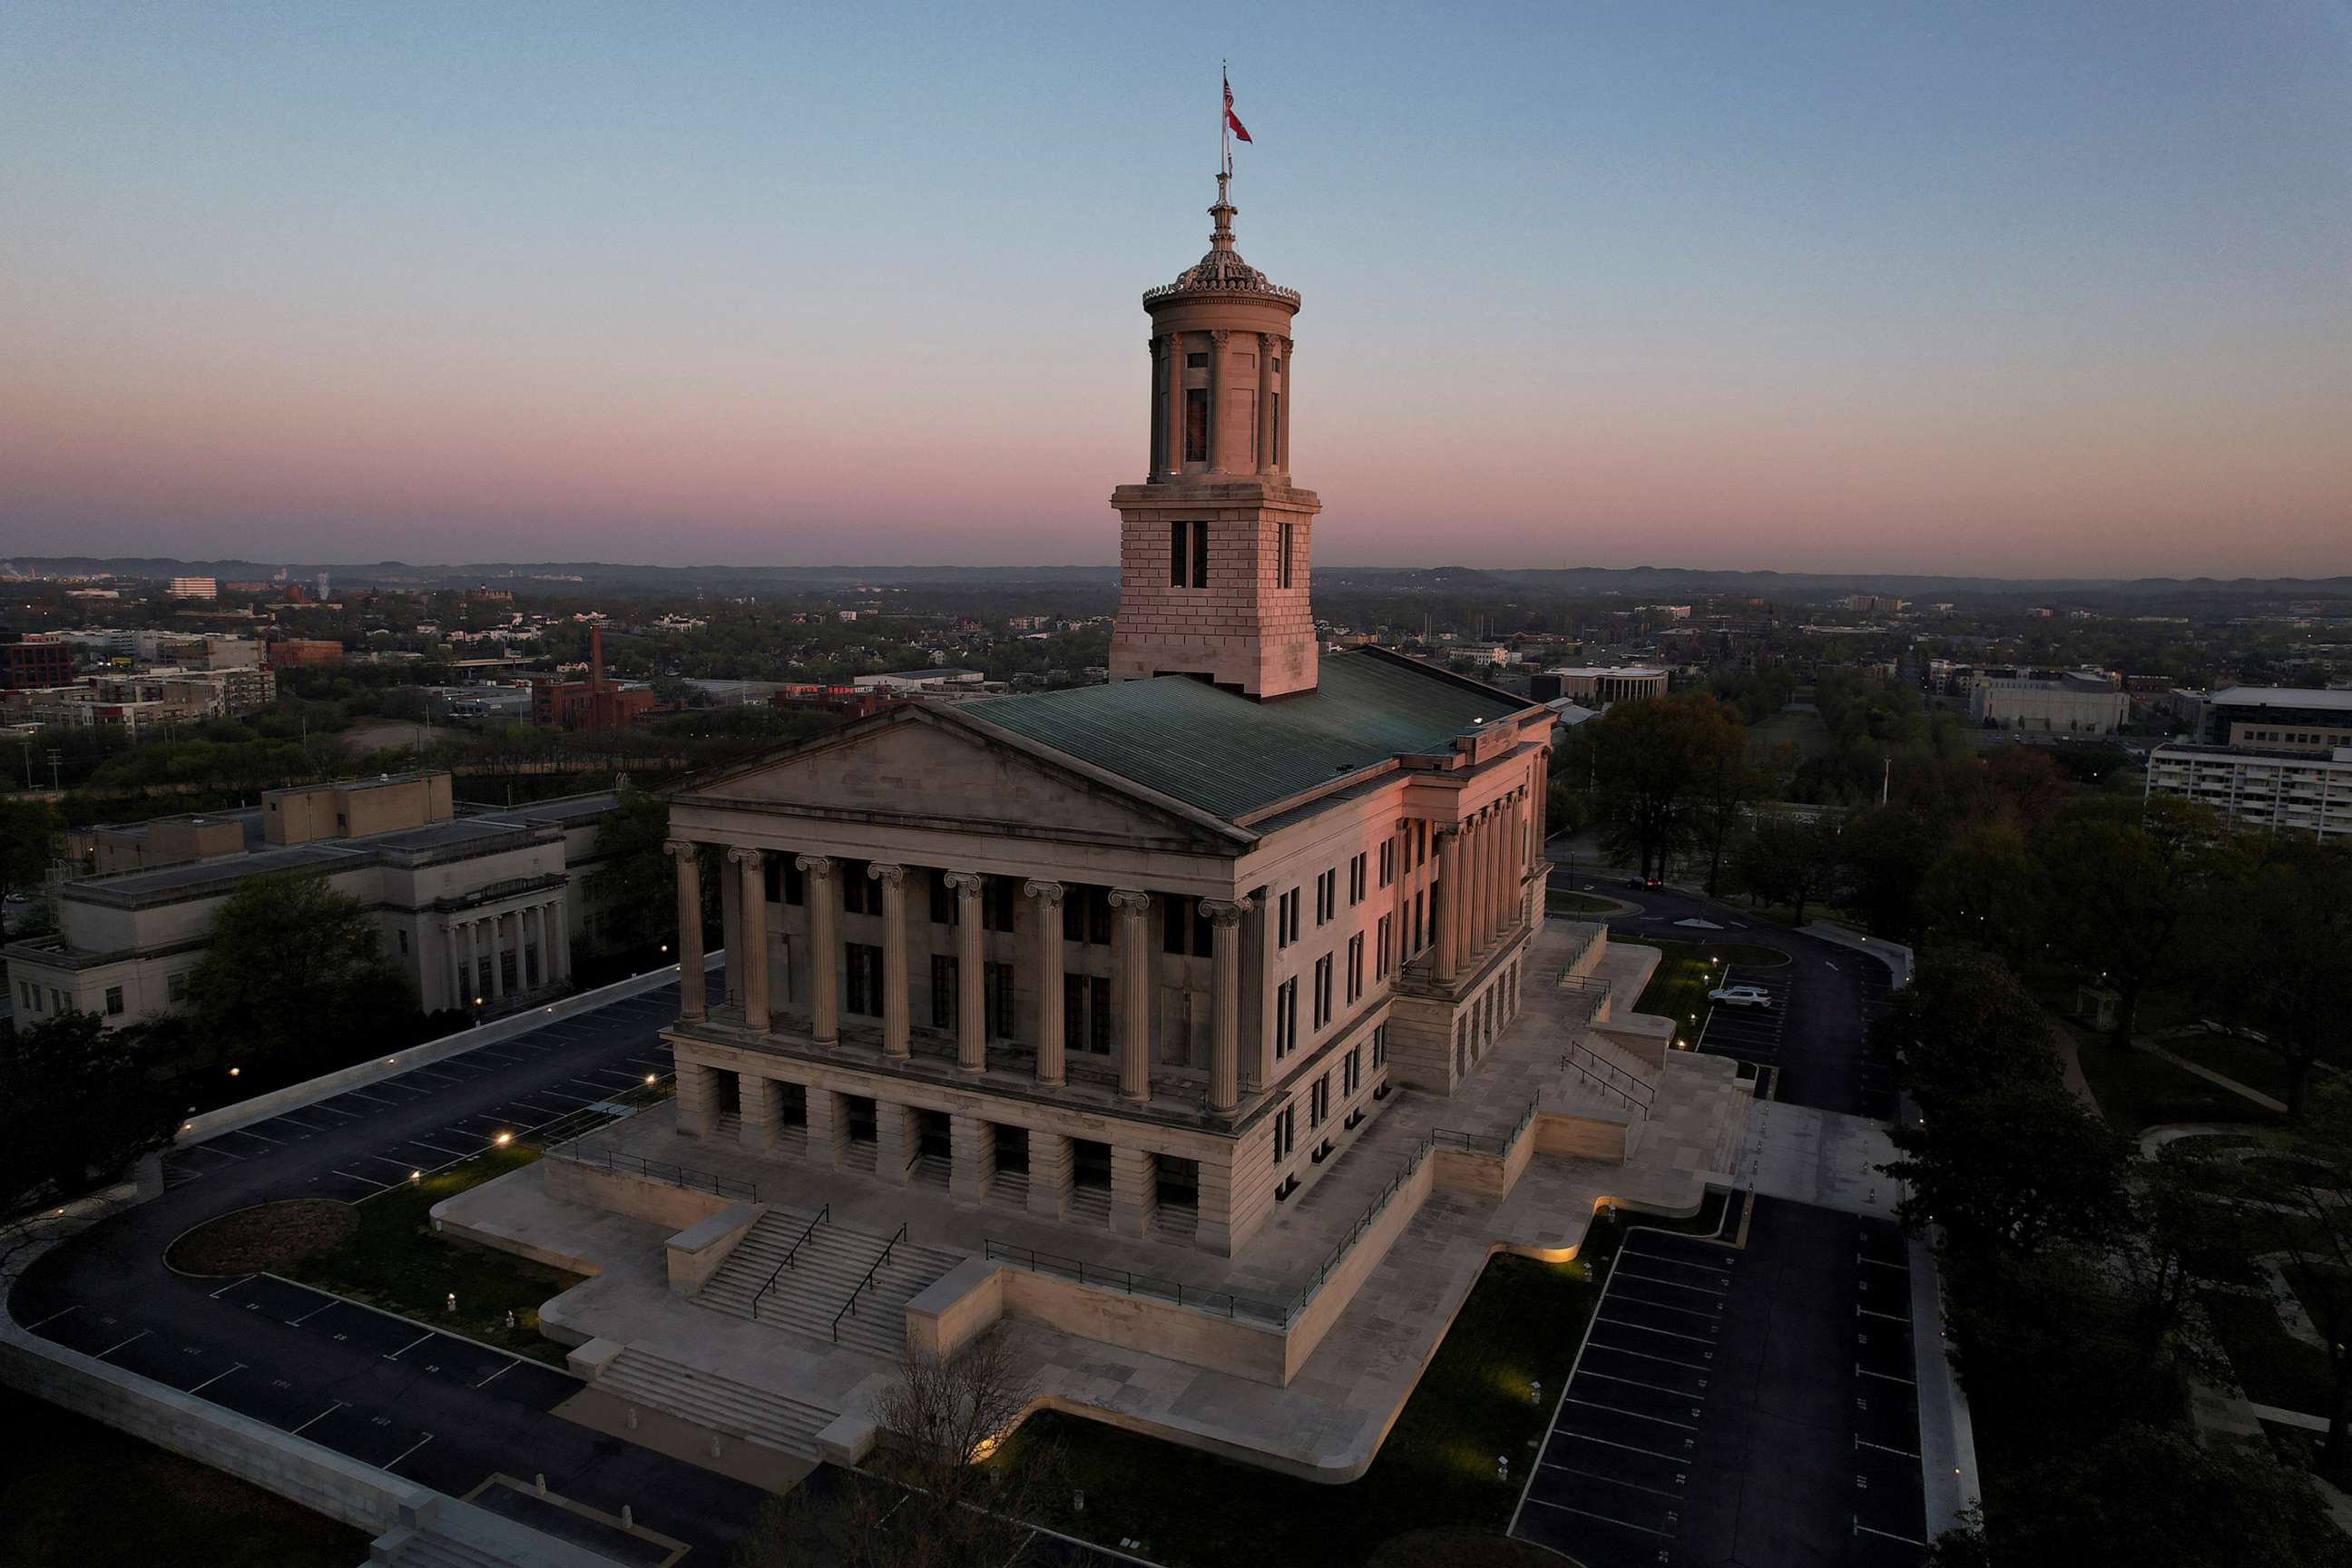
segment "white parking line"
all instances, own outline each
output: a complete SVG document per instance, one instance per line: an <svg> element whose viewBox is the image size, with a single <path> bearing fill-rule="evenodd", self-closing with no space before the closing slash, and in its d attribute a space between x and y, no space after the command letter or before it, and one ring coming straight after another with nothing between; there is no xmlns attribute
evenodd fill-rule
<svg viewBox="0 0 2352 1568"><path fill-rule="evenodd" d="M1666 1285L1670 1288L1685 1289L1695 1292L1722 1296L1729 1294L1727 1289L1717 1289L1669 1279L1658 1276L1627 1271L1624 1277Z"/></svg>
<svg viewBox="0 0 2352 1568"><path fill-rule="evenodd" d="M203 1152L214 1154L235 1161L242 1161L245 1157L218 1148L210 1142L192 1144L186 1152L190 1153Z"/></svg>
<svg viewBox="0 0 2352 1568"><path fill-rule="evenodd" d="M188 1390L186 1392L193 1394L232 1373L236 1371L243 1369L247 1363L238 1363Z"/></svg>
<svg viewBox="0 0 2352 1568"><path fill-rule="evenodd" d="M1878 1373L1863 1367L1856 1363L1854 1369L1857 1375L1873 1377L1899 1384L1907 1386L1916 1386L1913 1379Z"/></svg>
<svg viewBox="0 0 2352 1568"><path fill-rule="evenodd" d="M257 1277L252 1273L209 1294L212 1299L216 1299Z"/></svg>
<svg viewBox="0 0 2352 1568"><path fill-rule="evenodd" d="M1712 1337L1699 1336L1655 1328L1618 1319L1602 1317L1596 1314L1594 1321L1632 1328L1638 1331L1681 1339L1703 1344L1713 1344L1717 1342Z"/></svg>
<svg viewBox="0 0 2352 1568"><path fill-rule="evenodd" d="M386 1354L382 1358L388 1361L398 1359L408 1350L428 1342L436 1337L434 1333L428 1331L397 1351Z"/></svg>
<svg viewBox="0 0 2352 1568"><path fill-rule="evenodd" d="M1579 1372L1579 1376L1595 1377L1684 1398L1704 1402L1706 1395L1702 1393L1696 1394L1587 1369Z"/></svg>
<svg viewBox="0 0 2352 1568"><path fill-rule="evenodd" d="M475 1151L450 1150L430 1142L421 1137L409 1139L411 1144L434 1150L438 1152L457 1157L462 1157Z"/></svg>
<svg viewBox="0 0 2352 1568"><path fill-rule="evenodd" d="M384 1156L364 1155L362 1157L394 1166L399 1169L412 1171L415 1169L415 1162L394 1160Z"/></svg>
<svg viewBox="0 0 2352 1568"><path fill-rule="evenodd" d="M127 1345L147 1336L152 1331L142 1330L114 1344L104 1351L98 1353L96 1359L103 1359Z"/></svg>
<svg viewBox="0 0 2352 1568"><path fill-rule="evenodd" d="M1580 1398L1571 1394L1565 1402L1633 1418L1645 1420L1690 1431L1699 1430L1696 1426L1624 1408L1606 1405L1594 1401Z"/></svg>
<svg viewBox="0 0 2352 1568"><path fill-rule="evenodd" d="M1668 1532L1649 1527L1642 1526L1589 1510L1553 1502L1530 1495L1524 1500L1560 1511L1567 1512L1669 1540Z"/></svg>
<svg viewBox="0 0 2352 1568"><path fill-rule="evenodd" d="M1865 1447L1899 1456L1916 1461L1921 1457L1916 1453L1874 1443L1863 1439L1857 1436L1853 1439L1857 1447Z"/></svg>
<svg viewBox="0 0 2352 1568"><path fill-rule="evenodd" d="M1646 1449L1628 1444L1555 1427L1551 1436L1574 1438L1678 1463L1689 1463L1689 1455L1672 1455Z"/></svg>
<svg viewBox="0 0 2352 1568"><path fill-rule="evenodd" d="M343 1091L347 1096L388 1108L397 1106L401 1101L387 1100L354 1089Z"/></svg>
<svg viewBox="0 0 2352 1568"><path fill-rule="evenodd" d="M534 1094L551 1097L583 1104L597 1103L603 1097L582 1097L570 1094L550 1088L543 1088L530 1091Z"/></svg>
<svg viewBox="0 0 2352 1568"><path fill-rule="evenodd" d="M513 1368L518 1363L512 1359L472 1386L478 1388L483 1387Z"/></svg>
<svg viewBox="0 0 2352 1568"><path fill-rule="evenodd" d="M340 1303L338 1298L329 1296L320 1306L296 1319L287 1321L289 1324L298 1325L304 1322Z"/></svg>
<svg viewBox="0 0 2352 1568"><path fill-rule="evenodd" d="M282 1146L284 1141L271 1138L246 1128L235 1129L229 1135L252 1138L267 1143Z"/></svg>
<svg viewBox="0 0 2352 1568"><path fill-rule="evenodd" d="M1601 1344L1596 1344L1591 1348L1609 1353L1627 1355L1695 1371L1711 1373L1715 1370L1710 1364L1684 1363L1675 1359L1632 1350L1624 1347Z"/></svg>
<svg viewBox="0 0 2352 1568"><path fill-rule="evenodd" d="M1904 1542L1907 1544L1923 1548L1928 1545L1927 1542L1879 1530L1861 1524L1857 1516L1853 1521L1853 1529L1859 1533L1867 1533Z"/></svg>
<svg viewBox="0 0 2352 1568"><path fill-rule="evenodd" d="M338 1169L334 1169L325 1173L331 1175L341 1177L369 1187L372 1192L383 1190L388 1184L381 1183Z"/></svg>
<svg viewBox="0 0 2352 1568"><path fill-rule="evenodd" d="M1558 1461L1538 1460L1539 1467L1585 1478L1671 1500L1679 1500L1683 1494L1650 1487L1596 1472L1589 1472Z"/></svg>
<svg viewBox="0 0 2352 1568"><path fill-rule="evenodd" d="M24 1325L28 1331L36 1330L47 1323L82 1310L79 1303L44 1318L34 1323Z"/></svg>
<svg viewBox="0 0 2352 1568"><path fill-rule="evenodd" d="M322 1411L292 1430L290 1435L299 1435L310 1426L343 1407L346 1403L336 1399L327 1410Z"/></svg>
<svg viewBox="0 0 2352 1568"><path fill-rule="evenodd" d="M433 1434L427 1433L416 1444L413 1445L382 1467L387 1471L426 1444L433 1440Z"/></svg>

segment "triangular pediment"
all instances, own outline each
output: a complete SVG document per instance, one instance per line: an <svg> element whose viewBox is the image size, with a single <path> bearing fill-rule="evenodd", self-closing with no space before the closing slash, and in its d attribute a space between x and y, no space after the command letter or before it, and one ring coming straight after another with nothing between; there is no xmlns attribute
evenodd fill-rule
<svg viewBox="0 0 2352 1568"><path fill-rule="evenodd" d="M1074 837L1179 839L1229 846L1255 836L1020 737L923 707L908 707L862 721L680 787L672 798L698 805L781 807L819 815L851 813L868 819L950 822L982 827L992 823L1062 829Z"/></svg>

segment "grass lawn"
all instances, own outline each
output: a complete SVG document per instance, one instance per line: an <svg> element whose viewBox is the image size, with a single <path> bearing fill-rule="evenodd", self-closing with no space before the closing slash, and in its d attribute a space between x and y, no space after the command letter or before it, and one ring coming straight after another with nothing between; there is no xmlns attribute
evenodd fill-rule
<svg viewBox="0 0 2352 1568"><path fill-rule="evenodd" d="M2074 1033L2084 1074L2106 1120L2120 1131L2135 1133L2148 1126L2186 1122L2275 1123L2280 1118L2244 1098L2223 1089L2149 1052L2115 1047L2105 1037L2070 1023L2063 1026Z"/></svg>
<svg viewBox="0 0 2352 1568"><path fill-rule="evenodd" d="M2285 1061L2277 1050L2238 1037L2201 1032L2196 1036L2176 1037L2160 1042L2171 1052L2276 1099L2284 1100L2287 1091Z"/></svg>
<svg viewBox="0 0 2352 1568"><path fill-rule="evenodd" d="M366 1558L370 1535L290 1503L265 1490L67 1410L0 1388L0 1426L12 1434L8 1463L0 1466L0 1563L71 1563L79 1568L345 1568Z"/></svg>
<svg viewBox="0 0 2352 1568"><path fill-rule="evenodd" d="M552 1364L563 1365L564 1350L538 1332L538 1306L583 1278L501 1252L439 1238L431 1233L428 1211L436 1203L538 1160L538 1149L518 1144L496 1149L357 1204L360 1227L346 1242L289 1268L289 1277ZM446 1299L454 1292L458 1301L456 1312L448 1311ZM506 1327L509 1310L516 1326Z"/></svg>
<svg viewBox="0 0 2352 1568"><path fill-rule="evenodd" d="M1620 908L1617 900L1578 892L1547 889L1546 912L1563 916L1599 915L1610 913Z"/></svg>
<svg viewBox="0 0 2352 1568"><path fill-rule="evenodd" d="M1567 1264L1548 1264L1503 1254L1489 1262L1364 1478L1339 1487L1290 1479L1077 1416L1045 1411L1025 1421L993 1462L1018 1466L1043 1443L1058 1448L1069 1488L1085 1491L1086 1512L1070 1513L1065 1489L1044 1523L1099 1542L1139 1539L1143 1556L1187 1567L1336 1568L1364 1563L1393 1539L1419 1531L1443 1532L1414 1563L1466 1564L1496 1561L1477 1549L1505 1528L1598 1298L1592 1271L1615 1253L1626 1226L1597 1222L1580 1258ZM1712 1234L1723 1221L1719 1195L1691 1221L1630 1221ZM1511 1457L1511 1480L1495 1479L1496 1456ZM1544 1384L1540 1401L1528 1400L1535 1381Z"/></svg>
<svg viewBox="0 0 2352 1568"><path fill-rule="evenodd" d="M1696 1044L1705 1027L1712 1005L1706 1001L1707 992L1725 983L1721 975L1730 966L1769 967L1788 963L1788 957L1777 950L1738 943L1698 943L1657 940L1644 936L1641 943L1658 947L1664 956L1631 1011L1670 1017L1677 1023L1676 1039Z"/></svg>
<svg viewBox="0 0 2352 1568"><path fill-rule="evenodd" d="M2281 1321L2274 1305L2267 1299L2215 1293L2204 1299L2208 1315L2245 1394L2252 1402L2309 1414L2325 1414L2332 1384L2326 1353L2292 1336Z"/></svg>

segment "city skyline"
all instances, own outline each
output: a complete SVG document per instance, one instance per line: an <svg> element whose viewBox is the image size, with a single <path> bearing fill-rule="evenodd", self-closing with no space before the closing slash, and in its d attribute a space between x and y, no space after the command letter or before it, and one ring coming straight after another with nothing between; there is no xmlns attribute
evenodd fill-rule
<svg viewBox="0 0 2352 1568"><path fill-rule="evenodd" d="M0 23L0 126L18 151L0 229L0 553L879 564L1108 563L1117 545L1107 494L1144 467L1136 300L1206 245L1217 62L1168 58L1145 26L1033 7L971 22L888 13L845 22L702 11L660 33L622 13L283 19L234 6L180 17L30 7ZM2352 465L2339 436L2352 412L2352 111L2328 91L2352 56L2340 8L1988 10L1957 17L1486 14L1474 27L1404 10L1355 31L1311 10L1266 14L1224 47L1255 143L1236 153L1239 247L1278 282L1300 289L1301 467L1327 498L1318 555L1328 564L1682 566L2003 575L2326 575L2344 570Z"/></svg>

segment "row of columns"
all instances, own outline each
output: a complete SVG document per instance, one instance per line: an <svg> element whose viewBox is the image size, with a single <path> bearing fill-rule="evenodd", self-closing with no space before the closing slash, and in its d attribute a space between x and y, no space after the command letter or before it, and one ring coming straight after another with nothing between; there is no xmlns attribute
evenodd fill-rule
<svg viewBox="0 0 2352 1568"><path fill-rule="evenodd" d="M1151 473L1181 475L1184 470L1186 333L1158 334L1147 342L1152 363ZM1286 471L1279 458L1288 448L1290 399L1284 397L1278 421L1276 413L1273 360L1279 354L1284 389L1290 385L1295 346L1290 339L1273 333L1258 332L1255 472L1262 475ZM1209 472L1223 472L1218 460L1223 413L1223 371L1231 334L1223 329L1212 331L1207 377L1206 460Z"/></svg>
<svg viewBox="0 0 2352 1568"><path fill-rule="evenodd" d="M464 1006L476 1000L496 1005L506 997L502 952L508 950L508 921L513 921L511 949L517 956L518 988L530 990L526 954L535 946L541 956L541 985L562 983L570 978L568 924L561 897L518 908L451 919L442 925L449 957L452 1005Z"/></svg>
<svg viewBox="0 0 2352 1568"><path fill-rule="evenodd" d="M1118 1002L1117 1048L1121 1099L1139 1105L1150 1101L1150 1030L1152 952L1148 917L1151 895L1141 889L1114 889L1108 898L1115 915L1113 968ZM1202 900L1202 909L1213 930L1212 974L1213 1027L1208 1107L1214 1113L1230 1113L1237 1105L1241 1005L1240 931L1245 901ZM1058 880L1028 879L1022 892L1036 902L1037 1029L1034 1076L1041 1088L1066 1083L1066 1056L1062 1004L1064 959L1061 910L1066 889ZM950 869L942 878L958 900L958 1068L970 1074L988 1069L982 897L986 879L981 873ZM793 862L804 876L814 956L812 1039L821 1046L839 1041L839 863L828 856L799 855ZM883 1054L901 1061L910 1057L908 959L904 902L907 867L877 863L866 868L882 892ZM740 987L746 1027L762 1033L771 1026L764 848L735 846L727 854L740 874ZM674 839L664 846L676 861L680 952L701 952L701 899L696 844ZM699 989L688 985L681 991L681 1017L691 1020L705 1016Z"/></svg>
<svg viewBox="0 0 2352 1568"><path fill-rule="evenodd" d="M1433 957L1434 977L1442 984L1450 982L1519 924L1525 879L1540 858L1540 837L1535 814L1543 766L1539 758L1531 784L1509 792L1452 826L1439 829L1439 880L1444 902Z"/></svg>

